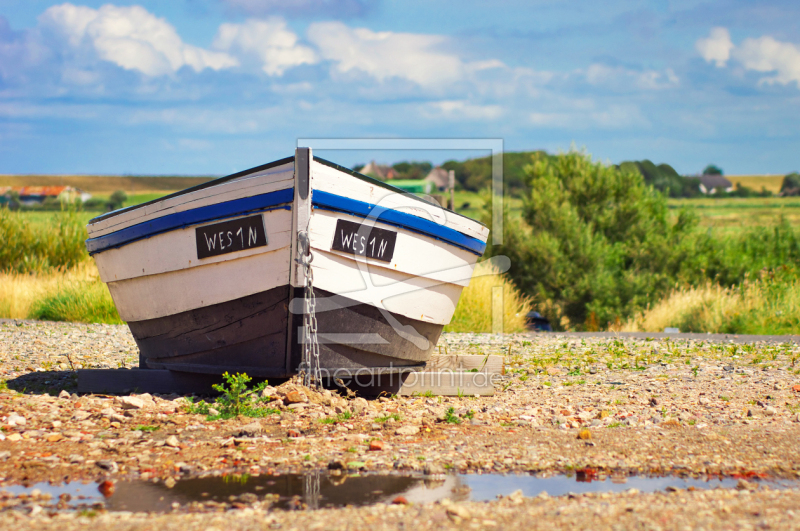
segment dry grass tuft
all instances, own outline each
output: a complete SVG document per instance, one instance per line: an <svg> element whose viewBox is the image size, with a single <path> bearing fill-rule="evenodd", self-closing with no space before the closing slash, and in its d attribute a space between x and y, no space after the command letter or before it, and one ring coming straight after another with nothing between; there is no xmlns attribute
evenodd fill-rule
<svg viewBox="0 0 800 531"><path fill-rule="evenodd" d="M23 273L0 273L0 317L5 318L23 319L27 318L66 321L121 323L107 288L100 279L93 261L87 260L72 269L27 274Z"/></svg>
<svg viewBox="0 0 800 531"><path fill-rule="evenodd" d="M710 283L699 287L677 289L657 304L623 324L621 331L638 331L659 332L668 327L678 327L682 332L758 334L796 334L800 328L800 282L796 279L784 279L767 276L754 280L747 280L739 286L726 288Z"/></svg>
<svg viewBox="0 0 800 531"><path fill-rule="evenodd" d="M492 332L492 295L494 287L502 287L503 299L503 332L508 333L526 331L526 314L532 310L531 300L525 296L494 266L489 262L482 262L477 265L469 286L462 291L460 299L451 323L444 328L446 332Z"/></svg>

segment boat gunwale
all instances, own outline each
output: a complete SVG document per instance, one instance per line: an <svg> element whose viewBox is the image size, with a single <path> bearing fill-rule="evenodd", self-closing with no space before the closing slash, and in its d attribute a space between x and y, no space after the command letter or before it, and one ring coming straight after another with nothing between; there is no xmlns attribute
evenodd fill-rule
<svg viewBox="0 0 800 531"><path fill-rule="evenodd" d="M92 225L119 215L163 201L222 184L229 181L255 173L293 162L295 157L291 156L262 165L202 183L159 198L106 213L89 220L88 225ZM327 166L366 182L430 205L428 201L388 183L360 173L320 157L313 155L313 160ZM487 229L485 224L480 221L461 214L451 209L442 207L446 211L477 224Z"/></svg>
<svg viewBox="0 0 800 531"><path fill-rule="evenodd" d="M124 213L128 212L154 204L158 202L170 199L222 184L228 181L289 163L294 161L294 156L290 156L285 158L219 178L208 181L146 202L119 209L96 217L89 220L88 225L92 225L97 223Z"/></svg>
<svg viewBox="0 0 800 531"><path fill-rule="evenodd" d="M322 164L362 180L408 197L431 206L432 203L400 188L396 187L391 184L355 171L314 155L313 159ZM478 220L466 216L446 207L442 207L443 210L475 223L485 228L489 228L485 224Z"/></svg>
<svg viewBox="0 0 800 531"><path fill-rule="evenodd" d="M87 239L85 245L90 255L97 254L108 250L122 247L129 244L161 234L205 224L210 222L236 218L253 214L282 209L291 210L291 201L281 197L277 202L260 205L253 208L224 213L205 218L178 222L173 225L154 230L147 230L142 226L165 220L171 217L186 217L191 213L201 209L196 209L170 214L145 222L133 225L105 235ZM294 194L294 188L288 188L254 196L236 199L220 203L216 203L199 208L218 208L224 205L229 207L231 203L241 203L246 200L252 200L259 197L286 193L287 190ZM133 233L137 235L129 237L120 236L124 233ZM104 239L111 242L107 244L103 244Z"/></svg>

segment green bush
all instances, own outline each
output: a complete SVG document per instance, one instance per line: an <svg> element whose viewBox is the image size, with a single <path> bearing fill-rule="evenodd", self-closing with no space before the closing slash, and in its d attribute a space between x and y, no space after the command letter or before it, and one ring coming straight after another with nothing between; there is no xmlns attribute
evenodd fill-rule
<svg viewBox="0 0 800 531"><path fill-rule="evenodd" d="M735 236L720 238L711 232L699 230L697 217L683 208L674 217L668 210L666 197L645 183L640 173L632 168L608 166L594 161L586 154L573 151L555 156L535 155L526 169L526 187L521 220L505 215L504 245L487 248L487 254L507 255L511 260L510 277L523 293L533 298L538 307L556 326L594 330L625 320L661 298L677 285L698 285L709 280L728 286L739 284L748 276L800 260L800 234L786 220L771 228L757 227ZM490 201L485 201L484 222L491 224Z"/></svg>
<svg viewBox="0 0 800 531"><path fill-rule="evenodd" d="M98 279L93 281L77 281L67 282L60 286L56 292L34 302L30 311L29 318L40 320L97 323L119 324L123 323L117 311L106 285Z"/></svg>
<svg viewBox="0 0 800 531"><path fill-rule="evenodd" d="M50 225L31 224L27 219L18 213L5 208L0 208L0 271L10 271L22 273L45 271L54 268L71 268L87 257L84 242L87 236L86 231L76 211L72 210L66 211L58 217L57 223Z"/></svg>

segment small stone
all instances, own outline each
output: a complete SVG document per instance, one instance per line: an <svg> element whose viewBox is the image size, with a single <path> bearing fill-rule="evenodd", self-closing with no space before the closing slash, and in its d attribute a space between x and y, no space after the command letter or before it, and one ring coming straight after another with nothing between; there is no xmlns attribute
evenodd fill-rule
<svg viewBox="0 0 800 531"><path fill-rule="evenodd" d="M115 490L115 486L114 482L109 480L104 480L106 481L101 482L98 488L100 492L105 498L109 498L114 494Z"/></svg>
<svg viewBox="0 0 800 531"><path fill-rule="evenodd" d="M524 501L524 497L523 493L521 489L519 489L515 491L508 495L507 499L513 503L515 504L519 504L523 502Z"/></svg>
<svg viewBox="0 0 800 531"><path fill-rule="evenodd" d="M370 442L369 447L369 451L379 451L383 450L383 446L384 446L383 442L379 440L374 440Z"/></svg>
<svg viewBox="0 0 800 531"><path fill-rule="evenodd" d="M287 436L291 438L297 438L301 436L301 434L299 431L292 429L291 429L287 431Z"/></svg>
<svg viewBox="0 0 800 531"><path fill-rule="evenodd" d="M465 507L461 505L457 504L452 504L447 507L446 511L449 518L455 521L456 519L463 520L469 520L472 516L469 510Z"/></svg>
<svg viewBox="0 0 800 531"><path fill-rule="evenodd" d="M590 440L592 437L590 430L588 428L584 428L580 430L579 431L577 435L577 439L582 440Z"/></svg>
<svg viewBox="0 0 800 531"><path fill-rule="evenodd" d="M78 421L82 421L87 419L91 417L91 413L87 411L81 410L76 412L72 415L72 419Z"/></svg>
<svg viewBox="0 0 800 531"><path fill-rule="evenodd" d="M117 400L120 405L121 409L140 409L144 408L144 402L141 398L130 396L126 396L120 397Z"/></svg>
<svg viewBox="0 0 800 531"><path fill-rule="evenodd" d="M111 460L100 460L96 461L95 465L100 468L109 472L114 473L118 471L118 467L117 463Z"/></svg>
<svg viewBox="0 0 800 531"><path fill-rule="evenodd" d="M45 439L49 442L57 442L63 439L64 438L62 434L60 433L54 433L50 435Z"/></svg>
<svg viewBox="0 0 800 531"><path fill-rule="evenodd" d="M747 481L743 479L739 479L737 483L736 488L738 490L755 490L757 487L757 485L753 483Z"/></svg>
<svg viewBox="0 0 800 531"><path fill-rule="evenodd" d="M304 394L297 391L291 391L284 396L283 400L285 404L303 403L307 402L307 398Z"/></svg>
<svg viewBox="0 0 800 531"><path fill-rule="evenodd" d="M62 390L58 395L58 398L63 399L70 399L70 392L69 394L66 390Z"/></svg>
<svg viewBox="0 0 800 531"><path fill-rule="evenodd" d="M172 435L165 440L165 445L170 447L177 448L180 446L180 443L176 436Z"/></svg>
<svg viewBox="0 0 800 531"><path fill-rule="evenodd" d="M333 460L335 461L330 461L326 467L330 470L342 470L346 469L346 465L343 461L339 460Z"/></svg>
<svg viewBox="0 0 800 531"><path fill-rule="evenodd" d="M792 390L795 392L800 392L800 384L792 386Z"/></svg>
<svg viewBox="0 0 800 531"><path fill-rule="evenodd" d="M78 454L72 454L67 457L67 460L72 464L76 464L81 463L85 461L85 459L82 455Z"/></svg>
<svg viewBox="0 0 800 531"><path fill-rule="evenodd" d="M359 397L354 399L351 404L351 407L354 414L359 415L366 409L368 405L367 401L363 398Z"/></svg>
<svg viewBox="0 0 800 531"><path fill-rule="evenodd" d="M15 413L11 413L6 420L6 424L9 426L22 426L26 425L26 419L23 417Z"/></svg>
<svg viewBox="0 0 800 531"><path fill-rule="evenodd" d="M241 427L236 435L239 437L256 437L262 435L264 432L264 428L262 424L258 421L254 421Z"/></svg>
<svg viewBox="0 0 800 531"><path fill-rule="evenodd" d="M409 425L398 428L395 432L395 435L411 436L419 433L420 428L416 426Z"/></svg>
<svg viewBox="0 0 800 531"><path fill-rule="evenodd" d="M381 424L377 423L373 423L370 425L370 429L373 431L377 431L381 430L382 427Z"/></svg>
<svg viewBox="0 0 800 531"><path fill-rule="evenodd" d="M209 407L208 412L209 415L212 416L216 416L220 415L220 412L216 409L212 407Z"/></svg>
<svg viewBox="0 0 800 531"><path fill-rule="evenodd" d="M649 405L652 407L654 407L658 405L658 400L654 397L652 397L649 401Z"/></svg>
<svg viewBox="0 0 800 531"><path fill-rule="evenodd" d="M7 438L8 441L14 441L14 442L22 440L22 436L18 433L13 433L7 436Z"/></svg>
<svg viewBox="0 0 800 531"><path fill-rule="evenodd" d="M402 505L406 505L409 503L407 499L402 496L398 496L393 499L391 503L393 504Z"/></svg>
<svg viewBox="0 0 800 531"><path fill-rule="evenodd" d="M166 487L171 489L172 488L176 485L176 481L174 478L170 477L165 480L164 484Z"/></svg>
<svg viewBox="0 0 800 531"><path fill-rule="evenodd" d="M769 416L773 416L777 414L777 410L773 407L771 406L767 406L764 411L765 415Z"/></svg>

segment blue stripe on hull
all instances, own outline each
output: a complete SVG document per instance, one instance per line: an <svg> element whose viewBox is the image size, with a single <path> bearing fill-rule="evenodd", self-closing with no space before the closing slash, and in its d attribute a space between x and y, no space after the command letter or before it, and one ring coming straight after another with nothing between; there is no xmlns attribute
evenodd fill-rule
<svg viewBox="0 0 800 531"><path fill-rule="evenodd" d="M347 213L365 218L372 218L378 221L423 234L437 239L472 252L481 257L485 249L486 243L478 239L466 235L456 230L429 220L400 211L391 209L318 190L313 190L312 195L312 207Z"/></svg>
<svg viewBox="0 0 800 531"><path fill-rule="evenodd" d="M291 209L290 205L278 206L293 202L294 194L294 188L289 188L273 192L210 205L186 211L164 216L142 223L99 237L86 240L87 251L92 254L121 246L162 233L206 222L262 211L273 210L278 208Z"/></svg>

